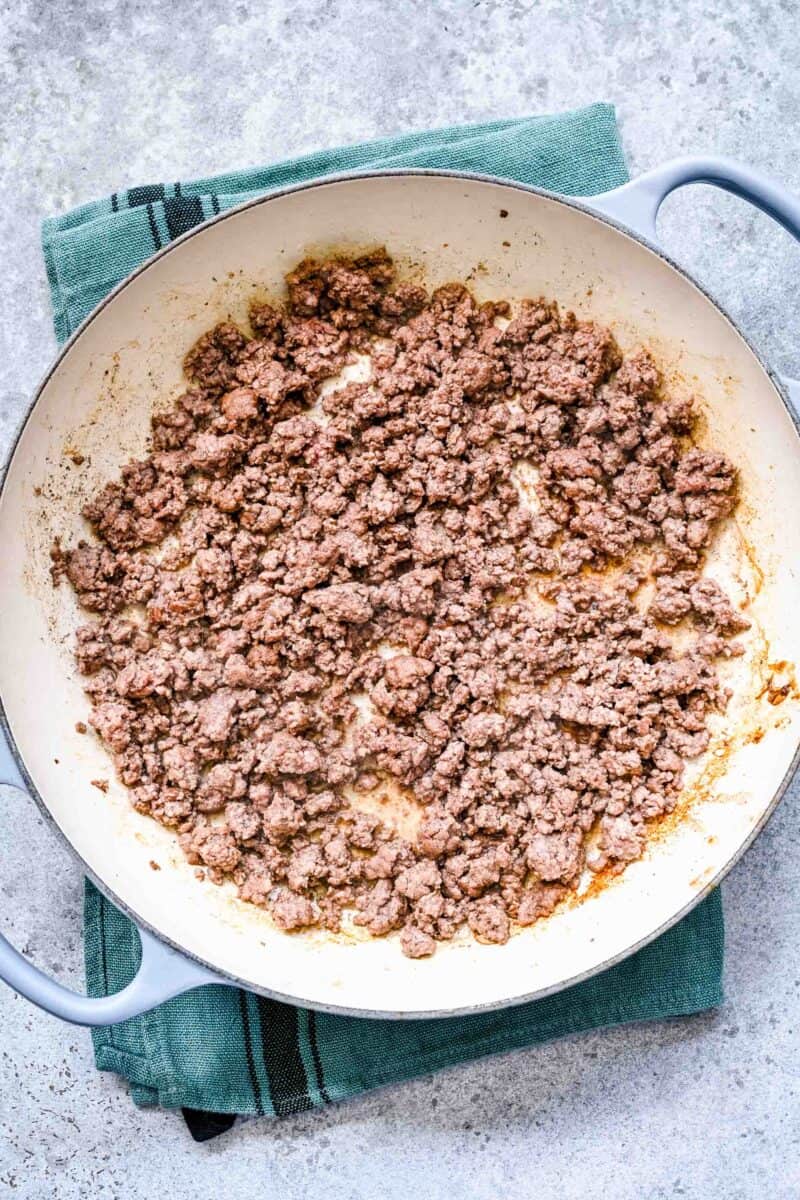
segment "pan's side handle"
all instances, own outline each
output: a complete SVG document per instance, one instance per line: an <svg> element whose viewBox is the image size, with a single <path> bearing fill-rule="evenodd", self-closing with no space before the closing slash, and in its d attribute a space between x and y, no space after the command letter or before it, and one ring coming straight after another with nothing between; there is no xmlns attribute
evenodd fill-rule
<svg viewBox="0 0 800 1200"><path fill-rule="evenodd" d="M745 199L780 223L795 238L800 240L800 200L784 188L757 171L726 158L693 156L674 159L647 172L620 188L588 199L588 207L619 222L654 243L658 242L656 222L659 209L666 197L677 188L694 183L703 183L715 186ZM800 380L779 376L795 410L800 411Z"/></svg>
<svg viewBox="0 0 800 1200"><path fill-rule="evenodd" d="M136 976L123 990L105 997L88 997L74 992L55 981L28 961L6 938L0 935L0 978L21 995L53 1015L77 1025L100 1026L113 1024L148 1011L164 1001L204 984L231 984L230 980L217 976L200 964L171 949L146 930L137 927L141 942L141 962ZM27 792L27 787L4 731L0 728L0 782Z"/></svg>

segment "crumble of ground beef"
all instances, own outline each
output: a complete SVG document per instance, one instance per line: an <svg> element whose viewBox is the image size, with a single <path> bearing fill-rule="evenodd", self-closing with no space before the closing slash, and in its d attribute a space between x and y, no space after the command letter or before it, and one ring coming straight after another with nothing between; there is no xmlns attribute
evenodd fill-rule
<svg viewBox="0 0 800 1200"><path fill-rule="evenodd" d="M244 900L266 907L282 929L338 928L344 910L375 936L398 930L404 954L425 958L466 923L481 942L506 942L513 923L528 925L552 912L588 866L622 865L641 854L649 821L675 807L687 761L707 748L709 714L727 703L714 661L742 650L729 639L749 626L716 581L702 574L703 555L736 499L736 471L720 454L691 444L692 404L664 391L657 369L644 349L623 357L610 332L542 300L482 304L455 282L432 293L399 281L385 251L357 259L303 262L288 275L285 306L253 305L251 334L227 322L205 333L185 357L188 391L153 419L152 454L124 470L83 508L97 541L53 550L55 580L65 577L95 619L77 632L76 657L92 707L89 721L107 746L138 810L175 829L188 859L213 883L232 878ZM421 812L417 834L405 836L373 814L375 798L399 792L414 798ZM371 354L371 377L320 391L358 352ZM649 607L640 600L647 579L656 583Z"/></svg>

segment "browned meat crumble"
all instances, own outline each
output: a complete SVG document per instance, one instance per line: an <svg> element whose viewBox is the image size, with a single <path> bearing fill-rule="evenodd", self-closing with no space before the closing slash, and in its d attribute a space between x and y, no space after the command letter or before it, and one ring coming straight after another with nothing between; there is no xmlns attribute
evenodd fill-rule
<svg viewBox="0 0 800 1200"><path fill-rule="evenodd" d="M397 280L391 259L378 251L361 259L302 263L289 275L286 307L253 306L249 332L223 323L203 336L184 359L190 389L153 421L152 454L125 467L83 510L98 540L54 551L54 577L65 574L85 608L99 615L77 631L77 659L92 706L90 721L108 748L136 809L175 829L189 861L214 882L233 879L242 898L268 909L281 928L338 927L345 908L375 936L399 929L405 954L425 957L466 922L480 941L504 943L514 922L525 926L550 913L587 865L623 864L641 854L648 821L674 808L686 762L707 749L707 716L727 703L714 661L742 650L730 637L749 625L701 565L718 523L734 507L736 471L722 455L692 445L692 403L666 393L646 351L623 357L610 332L542 300L481 304L459 283L427 293ZM381 797L399 792L418 804L419 828L406 836L377 816ZM371 354L371 378L319 390L358 354Z"/></svg>

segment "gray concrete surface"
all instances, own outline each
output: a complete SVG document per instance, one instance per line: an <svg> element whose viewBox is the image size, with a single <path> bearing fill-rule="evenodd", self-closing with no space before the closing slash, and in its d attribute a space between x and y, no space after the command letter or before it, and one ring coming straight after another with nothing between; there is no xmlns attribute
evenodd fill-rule
<svg viewBox="0 0 800 1200"><path fill-rule="evenodd" d="M0 283L0 434L5 441L54 348L38 240L39 218L127 184L197 175L408 128L565 108L602 98L616 103L633 172L683 152L714 151L737 156L774 174L800 193L800 64L796 4L677 0L671 5L603 0L379 2L375 0L190 0L154 5L128 0L24 0L0 5L0 244L4 251ZM413 1082L319 1113L275 1123L250 1122L209 1146L194 1145L177 1114L133 1109L123 1085L94 1071L87 1033L58 1024L0 987L0 1192L21 1197L250 1196L357 1198L456 1195L473 1200L559 1195L564 1200L600 1194L620 1200L677 1197L787 1200L800 1194L800 790L794 789L761 839L724 885L728 931L725 1005L703 1017L590 1034ZM730 197L695 188L667 202L662 223L665 244L724 299L774 363L799 373L797 287L800 252L783 232ZM80 872L25 799L5 789L0 806L1 926L34 960L76 986L80 980Z"/></svg>

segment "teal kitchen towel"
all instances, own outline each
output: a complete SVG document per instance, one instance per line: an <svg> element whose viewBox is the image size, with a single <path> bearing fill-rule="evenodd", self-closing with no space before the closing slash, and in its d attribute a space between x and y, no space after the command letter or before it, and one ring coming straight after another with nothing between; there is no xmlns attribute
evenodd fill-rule
<svg viewBox="0 0 800 1200"><path fill-rule="evenodd" d="M302 1112L364 1091L490 1053L522 1047L593 1027L697 1012L720 1003L723 954L723 918L719 892L714 892L680 923L638 953L604 973L553 996L513 1008L469 1017L403 1022L350 1018L305 1010L236 989L210 986L177 998L146 1015L93 1033L97 1066L128 1078L136 1104L157 1104L214 1114L281 1114ZM268 191L343 170L422 166L482 172L574 195L594 194L622 184L628 177L612 106L599 103L573 112L412 134L318 153L277 165L191 182L137 186L43 222L43 241L58 339L64 340L116 284L168 241L216 214ZM136 970L140 948L134 926L87 881L85 912L86 975L90 995L104 995L126 985Z"/></svg>

